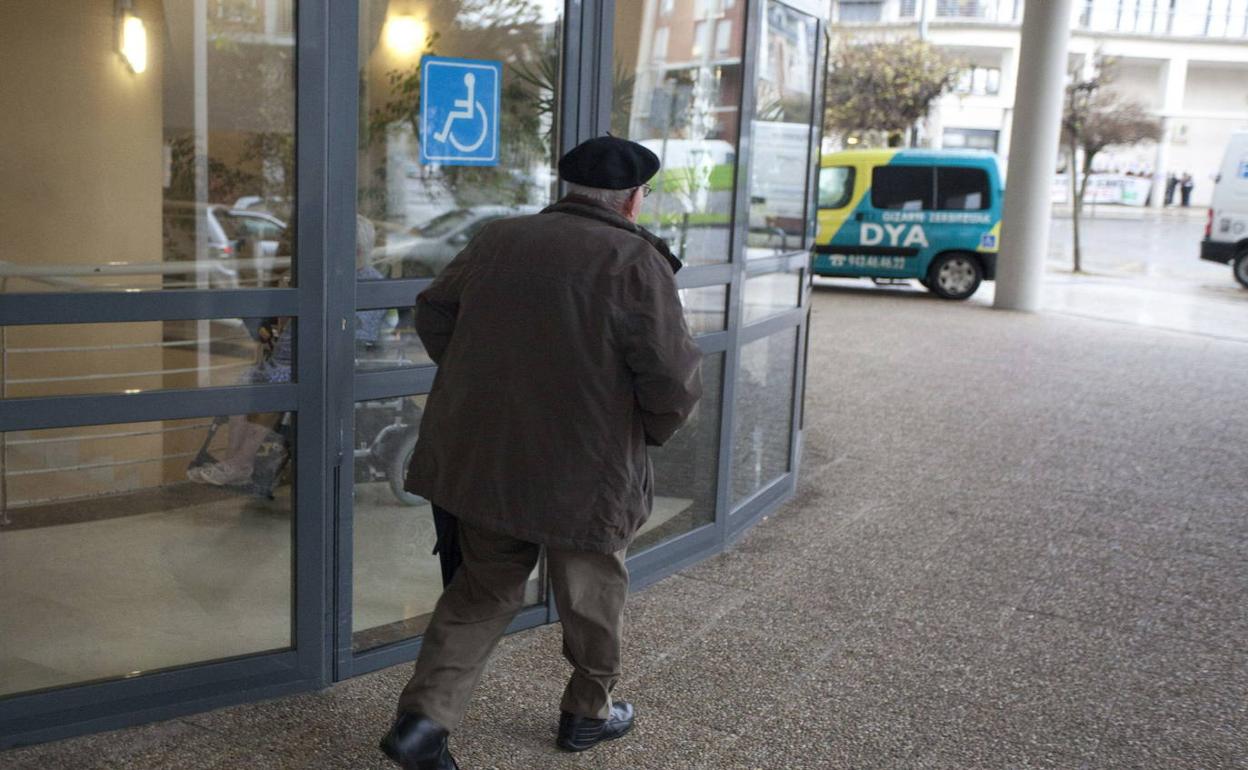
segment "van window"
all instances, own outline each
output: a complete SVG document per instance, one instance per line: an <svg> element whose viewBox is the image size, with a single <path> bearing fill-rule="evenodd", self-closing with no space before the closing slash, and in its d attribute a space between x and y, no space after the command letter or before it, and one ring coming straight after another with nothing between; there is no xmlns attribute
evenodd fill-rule
<svg viewBox="0 0 1248 770"><path fill-rule="evenodd" d="M849 166L824 167L820 171L818 189L818 207L825 209L837 209L846 206L852 198L854 189L855 169Z"/></svg>
<svg viewBox="0 0 1248 770"><path fill-rule="evenodd" d="M937 208L943 210L984 210L989 208L991 203L991 194L987 172L980 168L958 167L938 167L936 171L937 175Z"/></svg>
<svg viewBox="0 0 1248 770"><path fill-rule="evenodd" d="M934 171L933 167L917 166L898 166L890 165L877 167L872 170L872 185L871 200L874 208L883 209L915 211L932 209L934 193Z"/></svg>

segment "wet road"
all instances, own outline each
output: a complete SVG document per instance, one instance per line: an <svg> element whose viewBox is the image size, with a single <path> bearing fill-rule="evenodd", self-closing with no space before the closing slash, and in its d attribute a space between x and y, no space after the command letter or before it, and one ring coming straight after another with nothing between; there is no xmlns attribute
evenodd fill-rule
<svg viewBox="0 0 1248 770"><path fill-rule="evenodd" d="M1085 271L1117 275L1183 279L1188 281L1222 283L1231 278L1229 269L1199 259L1199 249L1204 230L1204 209L1170 210L1128 216L1123 212L1105 212L1103 206L1096 217L1084 217L1081 229ZM1050 268L1070 270L1072 265L1073 239L1069 214L1055 214L1051 229L1048 259Z"/></svg>

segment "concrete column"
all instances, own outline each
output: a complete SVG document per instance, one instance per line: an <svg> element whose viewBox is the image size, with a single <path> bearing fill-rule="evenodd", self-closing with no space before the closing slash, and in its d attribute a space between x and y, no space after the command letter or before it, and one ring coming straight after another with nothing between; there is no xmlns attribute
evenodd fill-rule
<svg viewBox="0 0 1248 770"><path fill-rule="evenodd" d="M1026 5L1022 24L1020 60L1013 120L1000 253L998 265L995 308L1034 311L1039 307L1045 257L1047 253L1051 214L1050 194L1056 163L1071 23L1071 0L1047 0Z"/></svg>
<svg viewBox="0 0 1248 770"><path fill-rule="evenodd" d="M1161 135L1157 143L1154 164L1154 169L1150 195L1150 207L1159 209L1164 207L1164 198L1169 168L1170 145L1173 131L1173 120L1163 115L1160 120L1161 126Z"/></svg>
<svg viewBox="0 0 1248 770"><path fill-rule="evenodd" d="M1157 144L1151 198L1152 206L1157 209L1163 207L1166 178L1170 170L1170 147L1173 137L1174 118L1182 111L1188 65L1188 59L1175 58L1166 62L1162 69L1161 83L1162 95L1161 117L1162 127L1161 138Z"/></svg>

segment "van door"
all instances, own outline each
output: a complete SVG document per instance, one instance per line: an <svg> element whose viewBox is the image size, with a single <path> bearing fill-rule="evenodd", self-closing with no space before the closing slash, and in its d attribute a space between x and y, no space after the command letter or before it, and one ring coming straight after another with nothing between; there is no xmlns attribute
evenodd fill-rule
<svg viewBox="0 0 1248 770"><path fill-rule="evenodd" d="M868 205L864 205L857 235L858 240L857 255L865 268L861 274L873 277L912 278L925 276L932 253L930 248L929 215L935 204L935 169L929 165L888 165L875 166L871 171L871 186Z"/></svg>

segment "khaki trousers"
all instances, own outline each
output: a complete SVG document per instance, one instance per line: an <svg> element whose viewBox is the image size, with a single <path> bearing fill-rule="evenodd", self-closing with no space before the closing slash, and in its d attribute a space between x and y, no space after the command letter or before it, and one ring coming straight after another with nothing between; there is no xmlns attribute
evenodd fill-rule
<svg viewBox="0 0 1248 770"><path fill-rule="evenodd" d="M525 585L541 553L538 545L459 522L463 563L438 601L423 640L414 673L399 698L399 711L425 714L450 731L458 725L490 655L509 623L523 606ZM551 585L563 628L563 654L574 668L561 700L561 710L583 717L607 718L612 705L611 692L619 679L621 666L621 624L629 582L623 551L608 554L547 548L547 562Z"/></svg>

